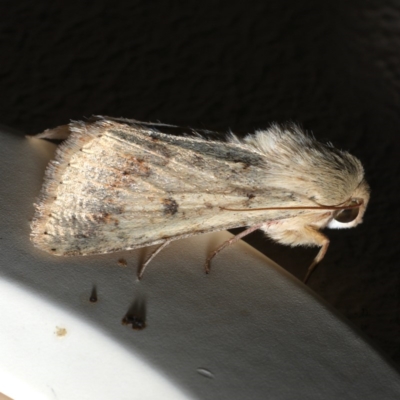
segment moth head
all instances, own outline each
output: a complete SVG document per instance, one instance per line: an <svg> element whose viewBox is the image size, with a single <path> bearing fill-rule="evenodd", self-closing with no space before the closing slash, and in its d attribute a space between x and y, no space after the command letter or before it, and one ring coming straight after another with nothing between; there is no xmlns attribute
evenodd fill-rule
<svg viewBox="0 0 400 400"><path fill-rule="evenodd" d="M369 200L370 194L369 186L364 179L356 189L346 205L350 206L349 208L345 208L342 210L338 210L333 212L333 217L327 225L328 228L339 229L347 228L351 228L361 223Z"/></svg>

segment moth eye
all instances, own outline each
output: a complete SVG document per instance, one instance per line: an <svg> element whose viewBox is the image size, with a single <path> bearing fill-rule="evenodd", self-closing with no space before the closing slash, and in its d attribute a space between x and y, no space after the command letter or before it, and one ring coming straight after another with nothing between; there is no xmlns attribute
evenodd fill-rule
<svg viewBox="0 0 400 400"><path fill-rule="evenodd" d="M339 212L334 218L337 221L343 223L348 223L354 221L357 217L359 213L359 207L356 208L346 209L345 209Z"/></svg>

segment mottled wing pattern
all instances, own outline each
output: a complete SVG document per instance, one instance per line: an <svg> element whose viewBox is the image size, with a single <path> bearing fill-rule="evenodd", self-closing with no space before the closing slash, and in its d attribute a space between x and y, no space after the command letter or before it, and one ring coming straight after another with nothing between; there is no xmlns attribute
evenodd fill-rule
<svg viewBox="0 0 400 400"><path fill-rule="evenodd" d="M165 134L147 125L133 122L129 125L119 122L104 119L88 123L70 123L71 136L59 148L56 159L47 170L45 183L33 224L32 240L38 247L58 255L81 255L111 252L142 247L162 242L167 239L255 224L263 221L286 218L299 213L291 211L271 211L237 212L224 210L220 207L237 208L284 207L315 204L302 193L294 193L276 186L271 187L268 179L269 161L261 152L241 144L212 141L197 137L183 137Z"/></svg>

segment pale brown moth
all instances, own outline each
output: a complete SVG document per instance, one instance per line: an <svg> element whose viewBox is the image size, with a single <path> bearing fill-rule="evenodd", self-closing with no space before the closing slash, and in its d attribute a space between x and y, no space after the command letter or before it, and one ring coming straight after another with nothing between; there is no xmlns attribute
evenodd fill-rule
<svg viewBox="0 0 400 400"><path fill-rule="evenodd" d="M209 131L183 130L184 136L175 135L180 128L171 125L146 123L131 120L96 117L86 122L75 122L41 133L38 138L67 139L58 149L55 160L49 164L32 225L31 239L36 246L52 254L60 256L108 253L160 244L138 272L140 278L146 266L154 256L172 241L194 235L240 227L248 228L217 248L206 261L205 270L209 272L211 259L222 249L259 228L277 242L293 246L318 246L320 250L309 268L306 280L314 267L323 259L330 241L319 229L326 227L333 228L351 228L361 223L369 198L369 190L360 161L349 153L319 142L295 125L280 126L276 124L241 139L230 133L225 141L213 140Z"/></svg>

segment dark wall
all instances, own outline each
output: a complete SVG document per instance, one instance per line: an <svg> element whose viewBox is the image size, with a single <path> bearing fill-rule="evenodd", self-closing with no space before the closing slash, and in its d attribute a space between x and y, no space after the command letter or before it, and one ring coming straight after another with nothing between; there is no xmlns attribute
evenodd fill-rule
<svg viewBox="0 0 400 400"><path fill-rule="evenodd" d="M94 2L1 1L0 6L0 66L1 88L0 103L1 123L31 134L92 114L120 116L222 130L246 132L265 127L272 121L298 121L319 139L332 141L336 146L349 150L363 161L372 191L372 198L362 226L346 231L330 231L331 246L326 257L309 282L309 286L347 316L398 362L400 362L400 284L398 223L400 214L397 191L399 186L400 68L400 1L307 1L209 2L143 1L110 2L98 0ZM261 250L299 277L303 275L316 250L291 249L273 244L256 234L250 240Z"/></svg>

